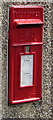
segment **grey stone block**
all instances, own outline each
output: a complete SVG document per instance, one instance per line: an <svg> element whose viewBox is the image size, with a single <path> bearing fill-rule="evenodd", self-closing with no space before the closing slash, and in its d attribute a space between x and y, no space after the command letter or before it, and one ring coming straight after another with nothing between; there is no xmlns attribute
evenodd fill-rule
<svg viewBox="0 0 53 120"><path fill-rule="evenodd" d="M2 91L0 95L2 103L0 103L0 104L2 107L2 120L4 119L8 119L7 120L11 118L13 119L17 118L26 119L28 120L30 118L31 120L31 118L35 120L38 119L42 120L46 120L46 119L48 120L53 119L52 116L52 91L51 86L52 88L51 84L53 84L51 78L52 74L51 73L51 66L52 62L51 55L51 49L52 49L51 45L52 37L53 37L52 30L52 8L53 4L49 2L37 2L33 1L31 2L31 0L27 0L23 1L24 0L19 1L13 0L3 0L1 4L0 5L0 14L2 23L0 22L1 27L0 32L1 39L0 40L1 40L0 49L0 65L2 64L1 68L2 70L1 72L0 70L0 75L2 75L2 78L0 77L1 80L0 81L3 81L0 84L1 84L0 87L2 87ZM44 36L43 40L44 38L43 54L43 75L42 90L43 90L42 92L42 96L43 96L42 100L28 103L13 105L8 105L8 38L9 22L9 8L14 5L22 5L20 4L27 5L37 5L44 6L44 35L42 36ZM33 2L35 3L32 4L32 2Z"/></svg>

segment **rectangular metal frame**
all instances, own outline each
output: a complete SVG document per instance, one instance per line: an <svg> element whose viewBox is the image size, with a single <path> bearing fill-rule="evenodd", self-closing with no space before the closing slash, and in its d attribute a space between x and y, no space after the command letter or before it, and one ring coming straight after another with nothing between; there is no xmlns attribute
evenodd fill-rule
<svg viewBox="0 0 53 120"><path fill-rule="evenodd" d="M9 34L9 102L10 104L14 104L28 102L34 101L42 99L42 53L43 37L43 25L44 21L43 16L43 7L39 6L25 6L27 7L22 6L22 7L15 6L10 8L10 23L9 27L10 25ZM21 64L20 66L21 60L21 54L25 55L27 54L31 55L32 53L34 56L34 63L33 67L34 65L33 77L34 85L32 86L21 87L19 86L20 78L20 72ZM30 46L30 51L28 52L26 52L26 46L30 45L28 46Z"/></svg>

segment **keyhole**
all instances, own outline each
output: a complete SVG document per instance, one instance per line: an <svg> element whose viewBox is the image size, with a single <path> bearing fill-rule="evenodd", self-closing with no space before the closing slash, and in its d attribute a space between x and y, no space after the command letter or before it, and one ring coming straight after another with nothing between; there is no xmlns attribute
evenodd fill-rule
<svg viewBox="0 0 53 120"><path fill-rule="evenodd" d="M30 52L30 46L28 46L30 45L26 46L26 52Z"/></svg>

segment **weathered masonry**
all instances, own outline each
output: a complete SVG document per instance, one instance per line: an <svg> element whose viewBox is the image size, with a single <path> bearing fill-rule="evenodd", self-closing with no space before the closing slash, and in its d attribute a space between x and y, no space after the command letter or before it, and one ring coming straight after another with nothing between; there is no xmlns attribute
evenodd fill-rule
<svg viewBox="0 0 53 120"><path fill-rule="evenodd" d="M52 10L53 2L40 2L33 0L1 0L0 3L0 69L1 67L0 72L0 119L2 120L6 119L7 120L11 118L13 119L18 118L16 119L20 118L24 119L25 118L30 118L41 120L51 120L53 119L52 116L52 82L51 78L52 76L51 71L51 67L52 63L51 54L52 46L51 46L53 34L52 31ZM10 23L9 21L10 17L10 9L15 7L15 5L18 12L18 7L22 8L22 6L29 8L30 7L36 9L36 6L38 10L38 6L41 6L39 7L42 11L42 8L44 8L44 12L43 14L41 13L36 13L35 15L38 14L39 18L38 18L39 20L33 18L32 20L32 16L34 17L34 16L31 12L30 14L32 14L30 18L31 20L33 21L29 20L29 16L25 16L27 19L26 21L22 20L18 21L16 20L17 18L13 21L13 33L11 31L11 35L9 40L9 34L8 35L10 28L9 29ZM9 64L8 66L9 63L11 68L12 64L11 62L10 64L10 55L12 58L11 54L13 55L15 55L14 58L15 62L14 62L16 67L15 68L15 76L13 73L13 78L16 82L16 86L15 88L15 83L13 87L13 92L16 88L16 93L15 95L15 92L12 100L14 103L14 100L19 100L17 96L16 96L17 95L20 97L21 94L21 101L23 97L22 95L24 94L26 100L28 99L30 102L25 101L25 103L21 102L16 104L9 104L9 100L8 96L9 92L8 87L11 90L12 85L9 86ZM22 90L22 91L23 92L18 94L17 87L19 87L20 86ZM8 55L9 52L8 47L9 49L9 45L11 45L11 51L12 53L13 51L15 52L13 54L11 53ZM41 99L37 101L35 100L30 101L30 98L37 98L37 97ZM28 80L27 83L23 83L27 80L24 81L24 76L25 76L26 80L28 76ZM30 63L30 67L28 68L24 71L24 67L29 66ZM44 26L44 27L43 34L43 39L42 36L42 27ZM24 14L23 12L23 17L21 14L18 15L20 20L20 16L22 16L23 18ZM29 91L27 91L30 87L30 97L28 92ZM12 43L12 38L11 38L12 34L13 34L13 38L14 40ZM19 84L17 83L18 81L16 80L18 77L19 79ZM18 75L20 70L22 74ZM18 53L23 53L19 56ZM44 21L43 20L42 15L44 16ZM36 64L34 65L33 66L33 61ZM30 79L29 75L30 73L31 78L32 79ZM18 17L16 12L16 16L13 17ZM21 34L21 30L24 33L22 34ZM13 72L11 70L10 72L11 74ZM32 30L33 32L33 38L32 35ZM23 61L25 61L24 64L23 66ZM24 39L25 37L25 42L24 44ZM10 38L11 40L10 43L9 42ZM18 31L19 34L17 34L17 31ZM19 64L18 61L18 57L19 59ZM18 69L18 64L19 66L19 70ZM35 71L35 73L31 72L34 71ZM32 80L29 82L29 79ZM28 10L27 15L29 11L30 10ZM12 78L12 74L10 79ZM23 88L24 89L26 90L23 91ZM32 88L33 90L31 93ZM38 12L36 10L34 11ZM36 20L34 22L34 19ZM43 22L44 22L44 24L43 26ZM28 28L29 30L29 32L28 32ZM23 37L22 35L24 35L24 37ZM36 68L36 70L33 69ZM11 21L13 18L12 16L12 18ZM36 38L35 40L33 39ZM42 48L43 45L43 50ZM16 49L19 48L18 50ZM42 63L43 60L43 65ZM38 85L37 83L38 80ZM32 86L34 85L35 87ZM11 94L10 96L12 97ZM40 12L40 10L38 11ZM26 26L26 30L25 28ZM35 33L36 31L36 35ZM41 37L40 35L41 33ZM19 41L20 39L20 43ZM29 44L28 42L29 40ZM27 60L27 64L26 62ZM38 68L39 66L39 70ZM42 68L42 72L41 70ZM26 74L27 72L28 74ZM17 76L18 76L17 78L16 77ZM21 79L20 77L21 75ZM33 77L34 75L34 79ZM34 87L35 89L33 89ZM26 92L26 96L25 94ZM13 98L15 97L15 99ZM26 31L27 29L27 32ZM16 36L17 35L17 38ZM29 37L26 37L27 36ZM19 52L18 51L19 49ZM25 75L24 74L25 72ZM42 83L41 82L42 80ZM42 85L42 88L41 86ZM26 87L27 86L29 87Z"/></svg>

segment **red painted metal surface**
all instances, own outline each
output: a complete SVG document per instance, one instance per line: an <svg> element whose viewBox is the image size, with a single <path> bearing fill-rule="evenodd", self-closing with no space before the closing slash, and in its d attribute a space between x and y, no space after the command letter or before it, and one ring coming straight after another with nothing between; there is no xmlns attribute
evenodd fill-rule
<svg viewBox="0 0 53 120"><path fill-rule="evenodd" d="M20 7L16 6L18 7L11 7L10 10L10 23L9 27L10 25L9 34L9 103L12 104L27 102L34 101L42 99L42 46L43 42L42 38L43 34L43 8L40 6L30 7L28 6L24 7ZM24 55L33 55L33 85L31 86L20 87L21 66L21 56ZM30 47L30 51L27 52L26 50L26 46L29 46Z"/></svg>

